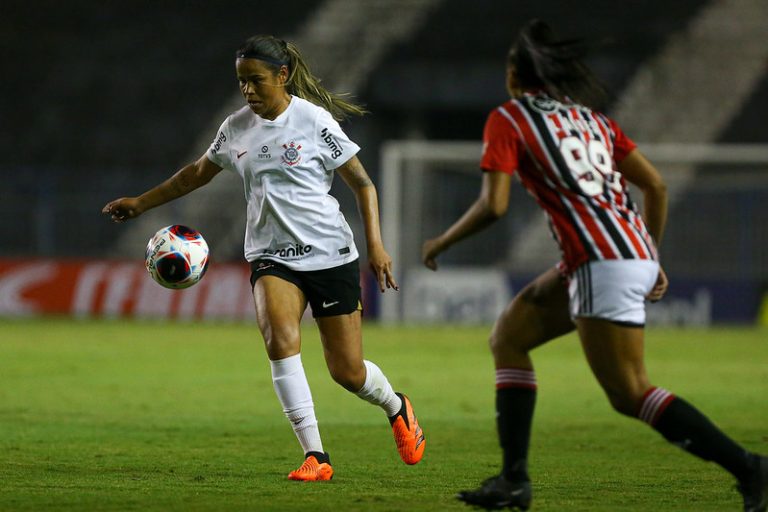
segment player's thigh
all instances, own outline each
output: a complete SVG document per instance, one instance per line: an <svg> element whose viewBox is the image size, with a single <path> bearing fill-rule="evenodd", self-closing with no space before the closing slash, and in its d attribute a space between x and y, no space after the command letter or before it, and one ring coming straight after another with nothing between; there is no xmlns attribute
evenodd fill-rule
<svg viewBox="0 0 768 512"><path fill-rule="evenodd" d="M282 278L272 275L264 275L254 282L253 293L255 302L257 322L263 337L268 355L271 360L281 359L299 353L301 347L300 336L300 322L307 303L305 296L297 285Z"/></svg>
<svg viewBox="0 0 768 512"><path fill-rule="evenodd" d="M339 384L353 391L360 389L365 382L365 369L363 361L361 315L359 310L351 313L341 315L317 317L316 320L320 333L327 365L332 376Z"/></svg>
<svg viewBox="0 0 768 512"><path fill-rule="evenodd" d="M491 341L493 351L502 355L506 351L527 352L548 341L572 331L575 327L569 315L567 285L557 268L552 268L542 274L520 291L499 317L492 330Z"/></svg>
<svg viewBox="0 0 768 512"><path fill-rule="evenodd" d="M621 325L608 320L593 318L577 318L576 323L583 349L593 373L615 407L626 414L633 414L637 404L650 385L647 375L644 360L644 328Z"/></svg>

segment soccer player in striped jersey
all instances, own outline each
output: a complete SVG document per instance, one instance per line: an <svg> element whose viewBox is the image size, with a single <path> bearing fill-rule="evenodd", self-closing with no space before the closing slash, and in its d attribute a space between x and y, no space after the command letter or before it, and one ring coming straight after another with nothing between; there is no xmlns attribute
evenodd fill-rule
<svg viewBox="0 0 768 512"><path fill-rule="evenodd" d="M320 332L327 366L333 379L347 390L384 410L388 418L400 457L407 464L416 464L422 457L426 443L407 396L395 392L379 366L363 358L361 327L361 296L358 252L349 226L329 190L336 170L356 196L365 229L369 266L375 274L382 294L386 288L398 289L391 268L392 262L381 241L376 188L356 155L360 149L342 130L337 122L351 115L362 115L365 110L324 89L310 71L296 45L271 36L255 36L247 40L236 53L235 69L246 105L226 118L206 153L161 184L138 197L121 198L108 203L102 210L119 223L204 186L224 168L243 179L247 210L245 256L251 267L251 279L258 323L264 340L276 393L304 453L304 464L287 475L290 480L305 481L331 480L334 472L320 436L312 397L301 359L300 319L309 303Z"/></svg>
<svg viewBox="0 0 768 512"><path fill-rule="evenodd" d="M496 401L498 433L503 453L502 473L487 480L477 489L458 493L459 500L490 509L505 507L527 509L531 502L531 486L526 464L537 383L529 351L576 328L590 367L616 411L647 423L672 443L705 460L719 464L736 478L747 512L765 511L768 500L768 458L749 452L725 435L692 405L670 392L649 382L643 360L645 300L659 301L667 289L667 279L659 265L657 247L662 239L667 212L666 191L662 178L615 122L595 109L606 92L579 59L585 46L577 41L558 41L546 24L535 19L523 28L508 55L506 83L512 99L491 112L485 126L481 164L483 179L480 197L459 220L438 237L424 242L422 259L428 268L437 270L436 257L453 244L491 224L507 210L511 178L515 173L549 218L551 229L562 251L562 263L538 277L515 297L494 325L490 340L496 368ZM626 181L633 183L643 192L644 209L642 216L628 194Z"/></svg>

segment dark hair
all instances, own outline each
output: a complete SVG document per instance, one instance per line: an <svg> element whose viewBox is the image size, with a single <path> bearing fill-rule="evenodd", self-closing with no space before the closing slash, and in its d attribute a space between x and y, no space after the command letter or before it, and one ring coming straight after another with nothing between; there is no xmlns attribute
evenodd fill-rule
<svg viewBox="0 0 768 512"><path fill-rule="evenodd" d="M581 60L592 44L580 39L558 40L549 25L542 21L536 19L527 23L521 30L516 40L509 51L508 64L514 67L518 83L524 89L542 89L552 97L560 101L571 100L589 107L598 109L604 107L609 98L607 90L591 71Z"/></svg>
<svg viewBox="0 0 768 512"><path fill-rule="evenodd" d="M335 94L328 91L320 85L320 80L312 74L297 47L293 44L269 35L256 35L246 40L237 51L236 58L254 58L263 61L276 74L283 65L288 67L289 75L285 85L288 93L307 100L326 109L335 119L341 121L351 115L363 115L367 112L364 108L344 99L342 94Z"/></svg>

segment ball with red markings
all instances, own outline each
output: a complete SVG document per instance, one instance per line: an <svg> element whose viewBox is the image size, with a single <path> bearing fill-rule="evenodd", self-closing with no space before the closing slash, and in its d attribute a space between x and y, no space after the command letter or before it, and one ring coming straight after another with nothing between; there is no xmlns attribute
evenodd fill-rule
<svg viewBox="0 0 768 512"><path fill-rule="evenodd" d="M164 287L174 289L181 289L190 287L202 279L208 267L209 259L209 247L200 232L182 225L171 225L161 229L151 237L148 243L145 256L145 265L151 277L158 283Z"/></svg>

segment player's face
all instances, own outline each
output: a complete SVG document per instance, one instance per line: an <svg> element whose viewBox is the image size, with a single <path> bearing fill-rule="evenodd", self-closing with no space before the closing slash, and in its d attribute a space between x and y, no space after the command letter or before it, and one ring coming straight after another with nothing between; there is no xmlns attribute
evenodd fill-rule
<svg viewBox="0 0 768 512"><path fill-rule="evenodd" d="M236 59L236 72L241 91L251 110L258 115L267 119L275 119L287 106L290 100L284 86L287 78L287 66L282 66L276 74L267 64L260 60L249 58L240 59Z"/></svg>

